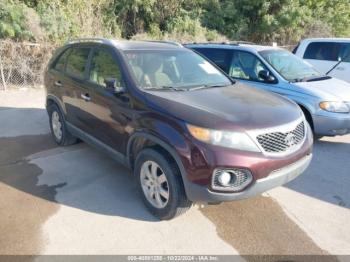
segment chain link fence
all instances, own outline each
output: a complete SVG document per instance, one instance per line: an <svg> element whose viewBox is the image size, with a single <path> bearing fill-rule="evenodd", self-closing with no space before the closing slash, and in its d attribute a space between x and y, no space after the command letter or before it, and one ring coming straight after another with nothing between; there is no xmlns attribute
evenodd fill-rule
<svg viewBox="0 0 350 262"><path fill-rule="evenodd" d="M20 42L16 42L8 40L0 40L0 90L5 90L11 87L32 87L41 86L43 83L43 73L47 63L49 60L55 48L55 45Z"/></svg>
<svg viewBox="0 0 350 262"><path fill-rule="evenodd" d="M7 40L0 40L0 90L5 90L10 87L15 87L19 88L24 87L35 87L43 85L43 74L46 66L56 46L52 44L43 43L39 44L38 43L18 42ZM291 50L295 46L289 45L287 46L278 46Z"/></svg>

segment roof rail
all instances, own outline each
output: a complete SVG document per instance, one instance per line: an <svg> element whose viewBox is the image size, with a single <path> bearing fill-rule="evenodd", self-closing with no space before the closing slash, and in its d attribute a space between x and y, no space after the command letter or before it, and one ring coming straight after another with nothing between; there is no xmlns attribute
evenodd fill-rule
<svg viewBox="0 0 350 262"><path fill-rule="evenodd" d="M239 45L240 44L245 44L254 45L258 45L256 43L248 41L233 41L230 43L235 43Z"/></svg>
<svg viewBox="0 0 350 262"><path fill-rule="evenodd" d="M204 45L208 44L208 45L212 44L216 44L231 45L248 44L255 45L255 43L247 41L229 41L217 42L213 42L209 41L211 42L197 42L185 43L188 44L200 44Z"/></svg>
<svg viewBox="0 0 350 262"><path fill-rule="evenodd" d="M175 41L163 40L144 40L142 41L148 42L161 43L165 43L173 45L180 47L184 47L183 46L181 43Z"/></svg>
<svg viewBox="0 0 350 262"><path fill-rule="evenodd" d="M213 41L207 42L198 42L194 41L196 42L183 43L186 44L199 44L203 45L218 44L231 44L228 42L211 42Z"/></svg>
<svg viewBox="0 0 350 262"><path fill-rule="evenodd" d="M72 39L68 40L65 44L70 44L79 43L90 42L101 43L110 45L114 45L113 40L108 39L104 38L78 38L76 39Z"/></svg>

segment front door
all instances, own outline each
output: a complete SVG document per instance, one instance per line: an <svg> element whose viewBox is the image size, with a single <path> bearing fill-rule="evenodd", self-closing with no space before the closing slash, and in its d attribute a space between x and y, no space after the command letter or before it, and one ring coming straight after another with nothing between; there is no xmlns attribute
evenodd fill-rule
<svg viewBox="0 0 350 262"><path fill-rule="evenodd" d="M263 79L259 77L259 72L263 70L270 72L272 74L270 71L257 56L249 52L244 51L234 50L233 53L231 62L228 70L228 74L232 77L244 82L249 85L269 91L281 94L281 95L285 95L282 89L275 83L266 83Z"/></svg>

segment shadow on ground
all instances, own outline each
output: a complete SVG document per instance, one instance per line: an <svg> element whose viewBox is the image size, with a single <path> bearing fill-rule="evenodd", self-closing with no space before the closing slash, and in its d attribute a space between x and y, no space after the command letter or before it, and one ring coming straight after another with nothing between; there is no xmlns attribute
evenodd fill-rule
<svg viewBox="0 0 350 262"><path fill-rule="evenodd" d="M318 247L308 235L296 224L288 217L276 201L270 197L259 196L245 200L225 203L219 205L207 206L200 211L215 224L219 236L228 243L232 245L247 261L304 261L305 258L291 257L285 258L281 256L275 256L280 254L289 255L326 255L328 253ZM307 261L337 261L329 256L326 260L309 258ZM276 255L270 259L264 257L255 257L250 255Z"/></svg>
<svg viewBox="0 0 350 262"><path fill-rule="evenodd" d="M0 182L24 192L46 200L91 212L114 216L121 216L133 219L151 221L158 221L149 214L143 204L137 188L130 171L97 150L82 143L67 147L57 147L49 133L48 118L45 110L37 108L16 108L0 107L0 118L10 120L4 125L0 125ZM33 135L24 135L18 136L18 134L34 133L39 131L47 134ZM16 120L17 115L21 118ZM32 159L27 159L29 155Z"/></svg>

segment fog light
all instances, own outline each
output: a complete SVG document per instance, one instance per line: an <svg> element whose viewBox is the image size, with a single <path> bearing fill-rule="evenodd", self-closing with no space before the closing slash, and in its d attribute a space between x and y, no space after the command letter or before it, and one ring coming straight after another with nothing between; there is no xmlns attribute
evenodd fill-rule
<svg viewBox="0 0 350 262"><path fill-rule="evenodd" d="M227 169L223 169L219 168L214 170L212 180L212 188L216 190L225 191L238 191L242 190L248 186L252 181L253 177L251 173L248 169L237 168Z"/></svg>
<svg viewBox="0 0 350 262"><path fill-rule="evenodd" d="M226 171L222 172L218 175L218 177L217 178L220 185L225 186L226 186L230 183L231 179L231 174L228 172L224 172Z"/></svg>

